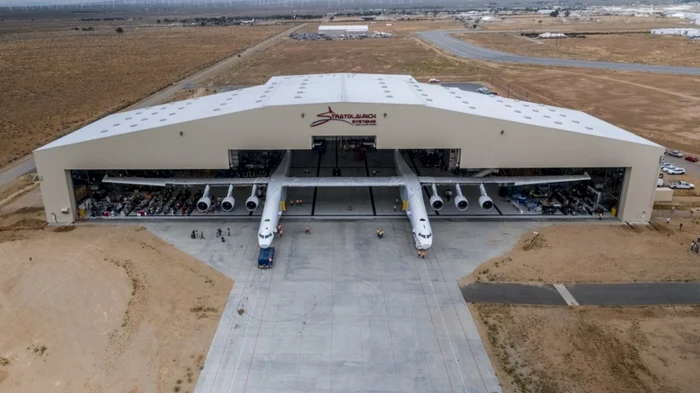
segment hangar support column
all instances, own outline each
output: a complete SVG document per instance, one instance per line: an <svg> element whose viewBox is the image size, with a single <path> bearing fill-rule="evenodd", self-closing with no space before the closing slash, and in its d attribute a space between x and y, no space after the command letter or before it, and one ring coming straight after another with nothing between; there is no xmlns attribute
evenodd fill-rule
<svg viewBox="0 0 700 393"><path fill-rule="evenodd" d="M75 221L76 213L76 204L70 170L43 164L41 159L35 153L35 159L37 166L37 171L40 181L40 185L45 211L46 219L49 224L68 224Z"/></svg>
<svg viewBox="0 0 700 393"><path fill-rule="evenodd" d="M622 221L632 223L645 223L649 222L651 218L658 175L658 164L652 161L643 165L626 168L620 200L618 218Z"/></svg>

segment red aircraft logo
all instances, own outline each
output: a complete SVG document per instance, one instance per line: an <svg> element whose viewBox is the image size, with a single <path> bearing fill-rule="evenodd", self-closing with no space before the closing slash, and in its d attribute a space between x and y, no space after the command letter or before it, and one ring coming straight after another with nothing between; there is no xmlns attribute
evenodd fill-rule
<svg viewBox="0 0 700 393"><path fill-rule="evenodd" d="M316 120L309 125L313 127L319 126L327 123L330 121L340 121L355 126L372 126L376 125L376 114L339 114L334 112L329 105L328 111L317 115L318 120Z"/></svg>

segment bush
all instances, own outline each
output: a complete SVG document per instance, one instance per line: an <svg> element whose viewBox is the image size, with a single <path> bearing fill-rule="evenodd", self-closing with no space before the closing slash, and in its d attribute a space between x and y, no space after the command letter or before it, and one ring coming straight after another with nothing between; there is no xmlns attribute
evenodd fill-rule
<svg viewBox="0 0 700 393"><path fill-rule="evenodd" d="M125 31L120 27L116 29L116 33L121 34Z"/></svg>

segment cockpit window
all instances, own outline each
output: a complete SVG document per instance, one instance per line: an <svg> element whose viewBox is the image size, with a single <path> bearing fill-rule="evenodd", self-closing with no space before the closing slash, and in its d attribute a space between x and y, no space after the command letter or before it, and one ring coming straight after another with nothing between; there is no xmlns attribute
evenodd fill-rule
<svg viewBox="0 0 700 393"><path fill-rule="evenodd" d="M422 222L426 221L425 218L420 218L419 222L420 221Z"/></svg>
<svg viewBox="0 0 700 393"><path fill-rule="evenodd" d="M270 222L270 219L269 218L267 219L263 220L266 222Z"/></svg>
<svg viewBox="0 0 700 393"><path fill-rule="evenodd" d="M273 236L272 235L271 233L266 235L260 234L258 236L263 239L267 239Z"/></svg>

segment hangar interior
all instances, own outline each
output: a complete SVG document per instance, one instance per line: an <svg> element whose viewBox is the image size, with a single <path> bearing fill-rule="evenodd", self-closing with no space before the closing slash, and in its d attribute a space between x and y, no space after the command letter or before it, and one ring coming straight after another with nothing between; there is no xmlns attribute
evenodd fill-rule
<svg viewBox="0 0 700 393"><path fill-rule="evenodd" d="M84 219L243 217L262 215L267 183L220 181L210 187L211 204L200 210L198 201L210 179L268 178L290 150L289 178L373 177L399 176L395 159L420 177L488 177L589 176L591 180L522 186L506 186L497 179L485 184L473 179L461 186L470 206L455 204L458 188L452 183L423 184L423 202L432 217L536 217L585 219L614 216L628 222L647 222L650 214L663 147L582 112L419 82L407 75L351 74L323 74L273 77L263 85L110 115L34 151L48 223L66 223ZM339 187L285 187L283 215L305 217L404 216L405 200L401 200L399 187L386 186ZM104 183L104 178L197 178L200 183L159 186ZM434 192L444 200L441 209L433 209ZM487 210L479 200L486 196L493 201Z"/></svg>
<svg viewBox="0 0 700 393"><path fill-rule="evenodd" d="M462 210L454 203L455 188L448 185L438 185L437 190L445 204L438 211L430 205L431 187L423 186L426 209L430 215L446 217L491 216L567 216L573 218L613 217L618 207L625 172L624 168L577 168L559 169L523 168L491 170L479 168L459 168L460 149L410 149L401 151L403 157L417 175L432 176L472 176L476 175L523 176L574 175L588 173L592 180L584 182L504 187L489 184L485 188L494 203L491 209L483 209L478 203L480 192L478 187L471 186L463 187L462 192L470 203L468 209ZM213 203L204 211L197 208L197 201L203 196L204 186L184 186L158 187L103 183L103 177L204 178L245 178L268 177L279 163L285 151L241 150L229 150L230 168L226 170L88 170L70 171L80 219L107 219L149 216L164 217L193 217L260 216L265 199L265 187L256 187L255 194L262 202L254 207L243 203L252 195L252 186L234 187L232 194L235 203L230 211L223 203L228 191L226 186L213 187L210 194ZM376 149L375 136L313 137L311 150L291 150L292 160L289 175L295 177L354 177L397 176L392 150ZM354 187L315 188L290 188L287 195L285 214L291 216L333 217L338 216L400 216L404 214L398 189L383 187Z"/></svg>

